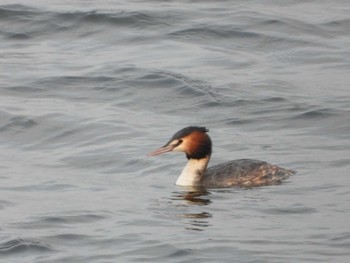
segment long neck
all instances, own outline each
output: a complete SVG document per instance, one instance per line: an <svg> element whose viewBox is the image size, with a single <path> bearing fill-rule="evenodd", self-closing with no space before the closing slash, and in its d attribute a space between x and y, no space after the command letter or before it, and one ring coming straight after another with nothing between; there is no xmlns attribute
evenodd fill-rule
<svg viewBox="0 0 350 263"><path fill-rule="evenodd" d="M208 162L209 162L210 156L209 156L199 159L189 159L181 174L178 178L176 182L176 185L185 186L199 186L200 184L201 179L203 176L206 170Z"/></svg>

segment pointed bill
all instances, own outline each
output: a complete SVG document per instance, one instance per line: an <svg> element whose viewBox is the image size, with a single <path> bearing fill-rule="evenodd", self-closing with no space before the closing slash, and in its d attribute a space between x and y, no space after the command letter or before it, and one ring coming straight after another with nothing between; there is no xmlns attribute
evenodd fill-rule
<svg viewBox="0 0 350 263"><path fill-rule="evenodd" d="M151 152L146 156L154 156L159 155L164 153L169 152L173 150L174 146L170 145L169 145L162 147Z"/></svg>

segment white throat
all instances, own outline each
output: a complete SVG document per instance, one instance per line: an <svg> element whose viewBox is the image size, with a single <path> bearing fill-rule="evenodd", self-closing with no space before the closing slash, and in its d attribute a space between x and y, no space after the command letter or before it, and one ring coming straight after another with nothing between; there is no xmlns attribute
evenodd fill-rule
<svg viewBox="0 0 350 263"><path fill-rule="evenodd" d="M198 159L189 159L181 174L178 178L176 182L176 185L185 186L196 186L200 185L200 181L206 170L208 162L209 162L209 157L204 157L206 158Z"/></svg>

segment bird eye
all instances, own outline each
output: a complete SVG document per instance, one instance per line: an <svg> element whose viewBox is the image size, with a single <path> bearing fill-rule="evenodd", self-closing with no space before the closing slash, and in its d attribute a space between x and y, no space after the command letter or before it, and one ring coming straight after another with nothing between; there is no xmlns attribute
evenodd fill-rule
<svg viewBox="0 0 350 263"><path fill-rule="evenodd" d="M174 147L176 147L180 145L183 141L182 139L177 139L179 140L174 141Z"/></svg>

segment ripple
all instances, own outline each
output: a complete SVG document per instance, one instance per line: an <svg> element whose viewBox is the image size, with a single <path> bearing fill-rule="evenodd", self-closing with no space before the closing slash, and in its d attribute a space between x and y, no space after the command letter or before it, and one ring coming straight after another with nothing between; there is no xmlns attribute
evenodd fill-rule
<svg viewBox="0 0 350 263"><path fill-rule="evenodd" d="M167 21L168 17L161 13L150 11L132 11L124 10L116 12L111 12L99 10L79 11L52 11L29 7L24 5L8 5L0 7L0 20L11 21L13 27L9 27L6 31L1 32L8 40L25 40L42 37L44 35L51 35L52 38L73 33L77 35L81 38L88 37L92 34L104 34L105 31L98 30L97 27L102 26L124 27L138 29L143 29L150 27L167 25Z"/></svg>
<svg viewBox="0 0 350 263"><path fill-rule="evenodd" d="M346 32L347 28L349 28L350 26L350 19L340 19L342 20L337 19L339 20L334 20L324 23L320 24L328 30L332 30L334 32L339 32L337 33Z"/></svg>
<svg viewBox="0 0 350 263"><path fill-rule="evenodd" d="M38 125L38 123L31 119L25 116L17 116L11 118L1 126L0 127L0 132L4 132L17 133L22 132L37 125Z"/></svg>
<svg viewBox="0 0 350 263"><path fill-rule="evenodd" d="M6 209L8 207L14 206L14 203L13 203L9 201L4 200L0 200L0 210Z"/></svg>
<svg viewBox="0 0 350 263"><path fill-rule="evenodd" d="M78 234L66 233L68 234L63 234L52 236L46 237L49 239L55 239L67 242L68 241L73 241L86 240L92 237L89 237L91 236Z"/></svg>
<svg viewBox="0 0 350 263"><path fill-rule="evenodd" d="M30 39L30 35L29 34L21 33L12 33L8 32L4 34L6 34L6 35L9 39L18 40L25 40Z"/></svg>
<svg viewBox="0 0 350 263"><path fill-rule="evenodd" d="M35 93L35 94L38 93L46 91L42 88L40 88L32 86L11 86L6 88L7 90L16 92L20 93L24 93L29 95Z"/></svg>
<svg viewBox="0 0 350 263"><path fill-rule="evenodd" d="M37 9L24 5L16 4L12 4L14 5L5 5L0 7L0 16L2 19L14 17L12 16L20 16L32 12L37 11Z"/></svg>
<svg viewBox="0 0 350 263"><path fill-rule="evenodd" d="M320 108L322 109L311 110L297 115L292 118L297 119L319 119L328 117L336 115L338 111L333 109L327 108Z"/></svg>
<svg viewBox="0 0 350 263"><path fill-rule="evenodd" d="M119 254L119 256L126 256L130 257L130 256L138 261L149 262L160 262L169 260L172 258L177 257L175 258L187 256L193 253L191 249L182 249L170 244L162 243L155 241L151 241L144 241L138 246L134 247L128 251Z"/></svg>
<svg viewBox="0 0 350 263"><path fill-rule="evenodd" d="M60 18L64 21L67 17L69 18L76 19L77 17L83 19L80 21L91 23L110 23L113 25L122 25L139 27L143 28L147 26L160 24L158 20L152 13L148 14L146 12L134 11L129 12L127 11L122 11L118 13L103 13L99 12L79 13L72 13L60 14Z"/></svg>
<svg viewBox="0 0 350 263"><path fill-rule="evenodd" d="M340 247L347 248L350 246L350 232L344 232L346 233L342 233L332 236L334 237L329 238L329 242L330 241L332 246L336 247Z"/></svg>
<svg viewBox="0 0 350 263"><path fill-rule="evenodd" d="M317 213L318 211L317 209L309 207L297 206L293 206L289 207L277 208L272 208L262 209L260 210L267 214L283 215L290 214L310 214Z"/></svg>
<svg viewBox="0 0 350 263"><path fill-rule="evenodd" d="M83 213L85 214L73 215L69 215L59 216L61 215L53 216L44 216L34 220L25 222L18 223L14 223L15 226L19 228L28 229L34 229L55 228L59 228L65 226L67 226L73 224L88 224L97 222L106 219L106 216L104 216L96 214L88 213Z"/></svg>
<svg viewBox="0 0 350 263"><path fill-rule="evenodd" d="M14 254L26 252L31 252L35 253L40 252L45 252L54 251L51 247L50 245L43 243L39 241L29 239L25 239L17 238L18 239L13 239L0 244L0 254Z"/></svg>
<svg viewBox="0 0 350 263"><path fill-rule="evenodd" d="M77 187L73 186L75 185L68 184L58 183L54 181L48 181L38 184L34 184L22 186L12 187L14 186L8 187L0 187L1 190L13 191L26 192L48 191L56 191L71 190Z"/></svg>
<svg viewBox="0 0 350 263"><path fill-rule="evenodd" d="M202 27L192 28L175 31L169 34L171 36L177 36L190 37L192 40L195 36L203 38L226 38L224 39L231 38L255 38L259 36L260 35L256 33L239 30L232 29L232 27L231 26L223 27L225 26L221 26L219 27Z"/></svg>

